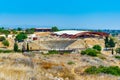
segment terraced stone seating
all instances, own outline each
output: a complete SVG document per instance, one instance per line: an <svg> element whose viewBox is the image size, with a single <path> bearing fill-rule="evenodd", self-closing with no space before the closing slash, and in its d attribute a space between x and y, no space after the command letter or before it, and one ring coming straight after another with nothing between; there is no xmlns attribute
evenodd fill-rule
<svg viewBox="0 0 120 80"><path fill-rule="evenodd" d="M49 41L44 41L39 44L42 44L50 50L54 49L55 50L63 49L63 50L68 46L74 42L76 41L74 40L53 40Z"/></svg>

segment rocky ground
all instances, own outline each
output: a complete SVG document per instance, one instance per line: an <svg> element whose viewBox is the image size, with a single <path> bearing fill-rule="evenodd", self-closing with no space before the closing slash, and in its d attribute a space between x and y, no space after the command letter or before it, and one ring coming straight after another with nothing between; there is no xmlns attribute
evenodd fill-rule
<svg viewBox="0 0 120 80"><path fill-rule="evenodd" d="M114 58L114 56L110 55L103 54L98 57L92 57L84 55L85 56L78 54L66 54L62 55L58 54L47 55L39 54L24 54L24 55L20 53L11 53L9 54L0 54L0 80L119 80L120 78L119 76L115 76L104 74L93 75L89 75L85 73L84 72L85 69L91 66L97 66L101 65L106 66L112 66L110 65L119 66L120 68L120 60Z"/></svg>

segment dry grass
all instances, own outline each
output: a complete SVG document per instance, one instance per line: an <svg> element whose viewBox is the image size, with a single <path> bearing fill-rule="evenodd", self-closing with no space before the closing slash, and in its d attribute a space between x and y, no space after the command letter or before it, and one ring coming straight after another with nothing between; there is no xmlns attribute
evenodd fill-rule
<svg viewBox="0 0 120 80"><path fill-rule="evenodd" d="M91 65L90 65L90 63L88 62L81 61L81 59L83 56L78 55L80 54L67 54L60 56L62 55L57 54L53 55L48 55L46 58L45 56L41 54L37 54L33 57L32 58L27 56L21 55L23 54L14 53L12 54L0 54L0 80L28 80L32 79L35 80L54 80L54 77L59 77L64 79L64 80L68 78L70 80L115 80L119 79L118 77L110 75L106 75L102 74L98 75L90 75L84 74L84 70ZM117 62L112 63L110 58L105 56L103 57L107 58L102 60L106 63L103 64L109 63L108 62L112 64L110 65L118 65ZM67 62L71 60L75 62L75 64L73 65L68 65ZM93 60L95 59L91 57L90 60L93 59ZM31 67L30 63L31 64L33 64L31 65L35 67ZM87 56L86 58L88 58ZM119 61L118 62L119 64Z"/></svg>
<svg viewBox="0 0 120 80"><path fill-rule="evenodd" d="M28 80L30 76L29 77L27 76L26 71L29 71L31 69L28 67L23 66L17 67L13 66L9 65L10 66L7 65L3 65L5 66L0 67L0 78L4 79L3 78L6 80Z"/></svg>
<svg viewBox="0 0 120 80"><path fill-rule="evenodd" d="M59 65L54 63L48 62L41 62L41 64L42 68L47 69L49 69L53 67L53 66L57 66Z"/></svg>

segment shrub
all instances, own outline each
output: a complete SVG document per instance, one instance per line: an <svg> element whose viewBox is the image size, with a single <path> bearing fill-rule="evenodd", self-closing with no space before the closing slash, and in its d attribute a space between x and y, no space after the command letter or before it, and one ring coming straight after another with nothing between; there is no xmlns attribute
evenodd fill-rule
<svg viewBox="0 0 120 80"><path fill-rule="evenodd" d="M115 58L120 59L120 56L115 56Z"/></svg>
<svg viewBox="0 0 120 80"><path fill-rule="evenodd" d="M83 55L87 54L85 55L94 56L98 56L96 55L101 53L100 52L94 49L90 48L87 49L83 51L81 51L82 56Z"/></svg>
<svg viewBox="0 0 120 80"><path fill-rule="evenodd" d="M14 51L11 50L0 50L0 53L10 53Z"/></svg>
<svg viewBox="0 0 120 80"><path fill-rule="evenodd" d="M83 55L87 54L86 51L81 51L82 56Z"/></svg>
<svg viewBox="0 0 120 80"><path fill-rule="evenodd" d="M115 52L116 50L116 53L119 53L120 55L120 48L116 48Z"/></svg>
<svg viewBox="0 0 120 80"><path fill-rule="evenodd" d="M66 63L70 65L75 64L73 61L68 61L70 62Z"/></svg>
<svg viewBox="0 0 120 80"><path fill-rule="evenodd" d="M86 69L85 72L89 74L98 74L98 70L97 70L96 66L92 66L92 67Z"/></svg>
<svg viewBox="0 0 120 80"><path fill-rule="evenodd" d="M6 38L2 36L1 38L0 36L0 41L2 41L6 40Z"/></svg>
<svg viewBox="0 0 120 80"><path fill-rule="evenodd" d="M94 44L93 49L95 49L99 51L103 50L102 49L100 45L95 45Z"/></svg>
<svg viewBox="0 0 120 80"><path fill-rule="evenodd" d="M47 53L49 54L58 54L59 52L55 50L52 50Z"/></svg>
<svg viewBox="0 0 120 80"><path fill-rule="evenodd" d="M117 66L113 66L107 67L101 66L97 67L93 66L91 67L86 69L85 72L89 74L97 74L102 73L109 74L117 76L120 76L120 68Z"/></svg>
<svg viewBox="0 0 120 80"><path fill-rule="evenodd" d="M5 40L1 43L5 46L9 46L9 41L7 40Z"/></svg>
<svg viewBox="0 0 120 80"><path fill-rule="evenodd" d="M18 49L17 53L18 52L20 52L21 54L22 50Z"/></svg>

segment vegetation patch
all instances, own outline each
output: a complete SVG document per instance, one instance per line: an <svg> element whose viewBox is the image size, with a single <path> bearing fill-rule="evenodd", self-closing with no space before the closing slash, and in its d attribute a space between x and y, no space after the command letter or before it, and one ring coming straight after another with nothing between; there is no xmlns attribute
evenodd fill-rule
<svg viewBox="0 0 120 80"><path fill-rule="evenodd" d="M89 48L88 49L81 51L82 56L83 55L87 55L95 57L96 56L101 53L99 52L101 51L94 50L96 49Z"/></svg>
<svg viewBox="0 0 120 80"><path fill-rule="evenodd" d="M99 54L98 57L99 58L103 60L106 60L106 57L103 55Z"/></svg>
<svg viewBox="0 0 120 80"><path fill-rule="evenodd" d="M115 58L120 59L120 56L115 56Z"/></svg>
<svg viewBox="0 0 120 80"><path fill-rule="evenodd" d="M116 50L116 53L119 53L120 55L120 48L116 48L115 52Z"/></svg>
<svg viewBox="0 0 120 80"><path fill-rule="evenodd" d="M2 41L6 40L6 38L1 36L0 39L0 41Z"/></svg>
<svg viewBox="0 0 120 80"><path fill-rule="evenodd" d="M95 49L99 51L103 50L102 49L100 45L95 45L94 44L93 49Z"/></svg>
<svg viewBox="0 0 120 80"><path fill-rule="evenodd" d="M86 69L85 72L85 73L90 74L97 74L102 73L109 74L117 76L120 76L120 68L118 66L114 66L106 67L102 66L96 67L97 66L93 66L91 67Z"/></svg>
<svg viewBox="0 0 120 80"><path fill-rule="evenodd" d="M31 29L26 29L25 32L27 34L32 34L36 31L35 30L34 28L29 28Z"/></svg>
<svg viewBox="0 0 120 80"><path fill-rule="evenodd" d="M70 65L75 64L73 61L70 61L66 64Z"/></svg>
<svg viewBox="0 0 120 80"><path fill-rule="evenodd" d="M0 53L9 53L13 52L13 50L0 50Z"/></svg>
<svg viewBox="0 0 120 80"><path fill-rule="evenodd" d="M17 52L18 50L18 45L15 41L14 46L14 51Z"/></svg>
<svg viewBox="0 0 120 80"><path fill-rule="evenodd" d="M55 50L51 50L47 53L50 54L58 54L59 52Z"/></svg>
<svg viewBox="0 0 120 80"><path fill-rule="evenodd" d="M2 41L2 43L3 45L8 47L9 45L9 41L7 40L6 40Z"/></svg>
<svg viewBox="0 0 120 80"><path fill-rule="evenodd" d="M19 42L21 42L25 39L27 38L27 34L23 32L22 32L18 34L17 35L15 39L16 40Z"/></svg>

